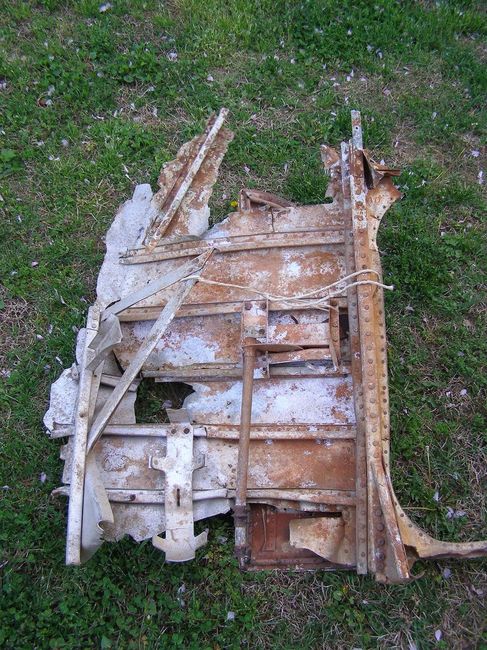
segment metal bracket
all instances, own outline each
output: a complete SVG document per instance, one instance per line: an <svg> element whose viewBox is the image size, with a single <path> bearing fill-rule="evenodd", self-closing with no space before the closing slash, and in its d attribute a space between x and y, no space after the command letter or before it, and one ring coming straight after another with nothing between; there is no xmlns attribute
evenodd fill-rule
<svg viewBox="0 0 487 650"><path fill-rule="evenodd" d="M192 485L193 471L205 466L205 456L201 455L197 457L193 457L193 428L188 422L173 427L168 431L166 457L160 457L150 456L149 461L149 468L164 472L165 476L164 502L165 508L165 530L166 534L164 538L157 535L152 538L153 545L160 550L165 551L167 562L181 562L190 560L195 557L195 551L207 542L207 530L195 537L194 532L193 499L193 490Z"/></svg>

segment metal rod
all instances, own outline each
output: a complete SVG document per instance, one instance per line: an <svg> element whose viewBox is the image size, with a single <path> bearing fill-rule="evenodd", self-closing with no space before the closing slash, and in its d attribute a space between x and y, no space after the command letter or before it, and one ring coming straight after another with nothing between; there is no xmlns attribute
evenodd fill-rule
<svg viewBox="0 0 487 650"><path fill-rule="evenodd" d="M251 417L253 390L253 380L256 350L256 339L248 336L243 343L243 377L239 442L238 451L234 515L235 521L235 539L236 553L240 563L246 564L247 552L247 494Z"/></svg>

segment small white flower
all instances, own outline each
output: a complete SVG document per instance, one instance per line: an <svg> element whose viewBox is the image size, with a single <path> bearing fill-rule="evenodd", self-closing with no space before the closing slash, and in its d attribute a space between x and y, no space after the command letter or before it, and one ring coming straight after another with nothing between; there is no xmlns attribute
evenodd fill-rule
<svg viewBox="0 0 487 650"><path fill-rule="evenodd" d="M208 74L207 78L206 78L208 82L213 82L214 80L213 76L210 74Z"/></svg>
<svg viewBox="0 0 487 650"><path fill-rule="evenodd" d="M99 6L99 11L100 13L104 13L111 9L113 5L109 2L108 2Z"/></svg>
<svg viewBox="0 0 487 650"><path fill-rule="evenodd" d="M480 151L476 150L472 150L471 152L471 156L477 158L479 157L480 153Z"/></svg>
<svg viewBox="0 0 487 650"><path fill-rule="evenodd" d="M231 621L235 620L235 612L232 611L228 611L227 614L226 619L227 621Z"/></svg>

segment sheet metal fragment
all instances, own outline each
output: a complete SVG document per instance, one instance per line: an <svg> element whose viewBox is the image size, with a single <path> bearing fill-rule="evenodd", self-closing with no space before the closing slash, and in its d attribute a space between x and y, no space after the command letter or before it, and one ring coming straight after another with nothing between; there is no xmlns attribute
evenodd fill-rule
<svg viewBox="0 0 487 650"><path fill-rule="evenodd" d="M487 556L487 541L456 544L435 540L410 521L396 499L390 479L389 452L390 433L383 289L376 237L383 214L401 195L392 182L399 171L375 162L364 147L360 113L352 111L352 137L337 150L325 145L320 149L324 171L330 178L322 204L302 206L262 190L241 189L237 210L209 229L209 200L223 156L234 134L223 127L226 109L211 117L204 133L182 146L175 158L163 167L155 195L149 185L136 186L133 197L120 208L107 234L105 259L98 278L96 304L89 310L86 328L78 336L76 363L52 385L50 407L44 420L52 438L65 437L63 485L55 493L69 496L66 563L78 564L89 558L104 541L116 541L128 534L138 541L151 539L169 561L191 561L208 536L194 534L194 522L234 510L236 552L242 569L276 568L313 569L352 569L386 583L408 581L415 559ZM138 421L134 406L141 382L188 383L192 390L180 405L169 405L161 398L159 423ZM351 277L358 279L330 298L330 286Z"/></svg>

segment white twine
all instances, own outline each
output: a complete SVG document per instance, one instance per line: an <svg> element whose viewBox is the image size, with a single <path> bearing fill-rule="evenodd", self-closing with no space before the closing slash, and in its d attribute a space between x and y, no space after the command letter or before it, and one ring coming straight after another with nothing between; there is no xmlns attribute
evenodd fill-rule
<svg viewBox="0 0 487 650"><path fill-rule="evenodd" d="M358 286L367 285L376 286L388 290L394 290L394 285L387 285L375 280L370 279L351 282L340 288L340 286L353 278L363 274L370 273L380 277L378 272L373 269L364 269L350 274L331 284L303 293L289 296L285 296L269 293L254 287L216 281L208 279L195 275L190 275L185 277L181 281L193 279L204 284L238 289L256 294L271 302L278 302L283 303L286 307L299 308L312 308L324 310L334 308L327 302L332 299L341 296L350 289ZM327 295L318 297L313 299L312 297L320 293L327 293ZM329 293L334 287L338 287L336 291Z"/></svg>

